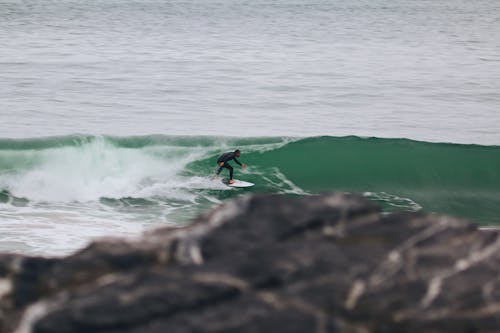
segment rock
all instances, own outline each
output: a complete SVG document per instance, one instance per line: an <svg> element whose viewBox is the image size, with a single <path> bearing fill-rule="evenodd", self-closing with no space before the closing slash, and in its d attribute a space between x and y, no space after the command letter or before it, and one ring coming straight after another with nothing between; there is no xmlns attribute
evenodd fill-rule
<svg viewBox="0 0 500 333"><path fill-rule="evenodd" d="M359 332L500 332L500 238L497 230L481 231L471 223L450 217L419 213L401 213L385 214L373 203L355 194L326 194L318 196L291 197L276 195L244 197L221 206L184 228L162 228L147 233L135 241L114 239L96 242L67 258L39 258L10 255L0 255L0 320L2 332L39 333L74 332L139 333L152 332Z"/></svg>

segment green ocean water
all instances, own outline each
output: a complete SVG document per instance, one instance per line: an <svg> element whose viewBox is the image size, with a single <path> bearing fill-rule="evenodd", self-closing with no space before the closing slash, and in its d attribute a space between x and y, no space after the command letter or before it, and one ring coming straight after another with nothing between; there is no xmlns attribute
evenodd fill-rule
<svg viewBox="0 0 500 333"><path fill-rule="evenodd" d="M388 139L351 137L262 138L171 137L167 136L117 137L69 136L38 139L0 140L0 202L11 207L32 207L35 218L37 205L44 205L45 209L64 210L65 204L75 210L95 203L107 207L106 218L113 218L113 214L129 221L182 223L222 201L247 193L286 193L292 195L305 195L328 191L359 192L381 204L386 211L417 210L449 214L470 219L484 225L500 225L500 147L421 142L404 139ZM250 166L245 172L235 164L235 177L253 182L256 186L243 190L230 190L212 178L216 168L215 160L222 153L238 148L243 152L241 160Z"/></svg>
<svg viewBox="0 0 500 333"><path fill-rule="evenodd" d="M326 191L352 191L364 193L368 197L379 202L387 211L423 209L430 212L445 213L474 220L482 224L500 224L500 147L492 146L466 145L421 142L404 139L389 139L346 137L316 137L298 140L272 151L252 153L246 156L245 160L266 175L265 169L274 169L278 171L299 188L309 193L316 193ZM258 175L247 179L262 184L254 189L257 191L281 191L280 187L262 183ZM194 169L201 170L209 161L201 161L194 164ZM271 176L268 181L272 184L280 182Z"/></svg>
<svg viewBox="0 0 500 333"><path fill-rule="evenodd" d="M287 178L306 191L315 192L335 190L363 192L370 192L368 196L381 202L386 209L395 210L400 208L404 210L421 208L430 212L446 213L471 219L484 224L500 224L500 147L419 142L405 139L387 139L348 137L341 138L327 137L319 137L300 140L275 151L265 153L259 156L251 156L250 162L272 165L274 160L276 166Z"/></svg>

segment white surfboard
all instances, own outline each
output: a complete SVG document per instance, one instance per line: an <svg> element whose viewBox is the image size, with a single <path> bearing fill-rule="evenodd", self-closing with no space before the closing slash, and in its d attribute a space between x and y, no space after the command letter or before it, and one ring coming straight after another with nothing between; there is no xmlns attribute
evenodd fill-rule
<svg viewBox="0 0 500 333"><path fill-rule="evenodd" d="M226 179L222 180L222 181L226 186L241 188L246 187L250 187L256 185L253 183L240 180L234 179L235 181L233 184L229 184L228 180Z"/></svg>

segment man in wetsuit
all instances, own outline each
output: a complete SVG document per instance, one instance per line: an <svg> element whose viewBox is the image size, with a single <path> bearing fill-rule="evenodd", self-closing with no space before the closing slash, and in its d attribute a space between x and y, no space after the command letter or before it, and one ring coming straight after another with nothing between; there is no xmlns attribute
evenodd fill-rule
<svg viewBox="0 0 500 333"><path fill-rule="evenodd" d="M229 170L230 175L229 184L233 184L235 182L233 179L233 168L228 162L232 160L233 160L239 165L243 167L241 168L246 168L246 164L244 164L240 163L237 159L241 154L240 150L236 150L233 152L228 152L223 154L217 159L217 163L219 166L217 173L218 176L224 167L225 168Z"/></svg>

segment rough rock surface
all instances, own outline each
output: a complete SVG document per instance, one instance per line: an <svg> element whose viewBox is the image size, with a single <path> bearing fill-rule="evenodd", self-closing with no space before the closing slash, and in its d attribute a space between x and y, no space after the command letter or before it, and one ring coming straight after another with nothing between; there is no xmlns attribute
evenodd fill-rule
<svg viewBox="0 0 500 333"><path fill-rule="evenodd" d="M375 204L357 195L345 194L328 194L295 198L276 195L247 197L222 205L185 228L164 228L149 232L137 241L115 240L99 241L66 258L39 258L16 255L0 255L0 331L20 333L99 332L116 333L185 332L500 332L500 237L497 231L482 232L471 223L453 218L420 213L382 214Z"/></svg>

